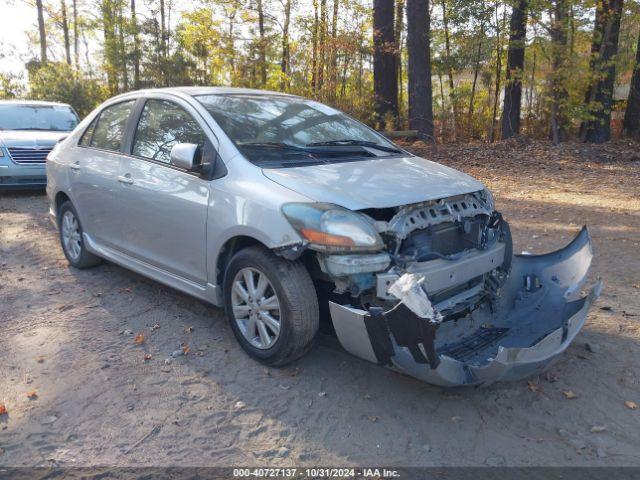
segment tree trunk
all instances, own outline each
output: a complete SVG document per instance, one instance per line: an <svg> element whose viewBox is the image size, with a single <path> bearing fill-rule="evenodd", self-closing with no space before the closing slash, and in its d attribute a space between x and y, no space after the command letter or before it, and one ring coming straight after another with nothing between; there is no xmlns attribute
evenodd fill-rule
<svg viewBox="0 0 640 480"><path fill-rule="evenodd" d="M333 0L333 5L331 29L330 65L331 96L335 97L338 81L338 43L337 39L338 27L338 17L340 0Z"/></svg>
<svg viewBox="0 0 640 480"><path fill-rule="evenodd" d="M373 60L374 80L375 111L377 124L381 128L394 128L393 124L387 125L388 116L398 118L398 106L397 102L398 92L398 87L396 71L396 48L394 30L394 0L374 0L373 9L373 32L374 54Z"/></svg>
<svg viewBox="0 0 640 480"><path fill-rule="evenodd" d="M317 83L318 85L317 77L318 55L318 43L319 23L318 4L318 0L313 0L314 20L312 30L312 76L311 81L312 91L315 93L317 90Z"/></svg>
<svg viewBox="0 0 640 480"><path fill-rule="evenodd" d="M403 83L402 60L403 39L404 21L404 14L405 0L396 0L396 10L395 33L395 37L397 46L396 61L396 72L398 79L398 100L399 108L401 108L403 101L403 94L404 90Z"/></svg>
<svg viewBox="0 0 640 480"><path fill-rule="evenodd" d="M126 52L126 46L124 36L124 31L123 4L120 2L118 2L117 7L118 31L118 35L119 65L121 69L122 79L122 86L124 91L127 91L129 88L128 73L127 69Z"/></svg>
<svg viewBox="0 0 640 480"><path fill-rule="evenodd" d="M324 86L325 76L325 71L327 63L327 35L328 31L327 26L327 0L320 0L320 15L318 48L319 52L318 59L318 75L317 79L318 83L318 88L321 92Z"/></svg>
<svg viewBox="0 0 640 480"><path fill-rule="evenodd" d="M566 0L555 0L552 13L553 23L551 31L552 47L552 67L550 87L551 87L551 127L550 136L554 146L566 140L566 129L568 122L566 114L566 105L568 94L566 87L566 59L568 19Z"/></svg>
<svg viewBox="0 0 640 480"><path fill-rule="evenodd" d="M289 77L289 63L290 57L289 32L291 8L291 0L286 0L284 8L284 19L282 41L281 66L281 79L280 86L281 90L285 90L289 83L288 79Z"/></svg>
<svg viewBox="0 0 640 480"><path fill-rule="evenodd" d="M532 67L530 81L529 93L527 103L528 112L527 117L531 118L533 114L533 98L535 91L535 82L537 55L537 53L534 49L532 63Z"/></svg>
<svg viewBox="0 0 640 480"><path fill-rule="evenodd" d="M229 63L231 74L231 84L234 85L237 78L235 55L235 39L234 34L235 24L235 20L238 10L236 5L232 4L229 11L226 11L226 15L229 23L229 26L227 31L226 52L227 59Z"/></svg>
<svg viewBox="0 0 640 480"><path fill-rule="evenodd" d="M71 65L72 61L71 57L71 53L70 36L66 5L64 0L61 0L61 10L62 24L64 44L65 54L65 59L67 64Z"/></svg>
<svg viewBox="0 0 640 480"><path fill-rule="evenodd" d="M416 130L422 135L433 141L434 139L430 51L430 20L428 0L407 0L406 6L407 12L407 37L408 59L408 86L409 128Z"/></svg>
<svg viewBox="0 0 640 480"><path fill-rule="evenodd" d="M527 14L528 0L519 0L513 7L510 23L510 32L507 61L506 80L504 96L502 119L502 139L507 139L512 137L520 132L520 121L522 90L522 80L524 69Z"/></svg>
<svg viewBox="0 0 640 480"><path fill-rule="evenodd" d="M592 82L587 93L586 106L590 118L581 124L581 140L587 142L602 143L611 139L611 111L613 104L613 93L615 77L615 57L617 53L623 0L605 0L598 3L592 46L593 55L591 65Z"/></svg>
<svg viewBox="0 0 640 480"><path fill-rule="evenodd" d="M134 72L133 85L134 89L140 89L140 49L139 28L137 22L137 18L136 5L135 0L131 0L130 5L131 20L132 24L133 34L134 49L133 56L133 62Z"/></svg>
<svg viewBox="0 0 640 480"><path fill-rule="evenodd" d="M261 86L266 86L267 80L266 46L265 15L264 17L263 0L257 0L258 23L259 37L258 56L259 54L259 70Z"/></svg>
<svg viewBox="0 0 640 480"><path fill-rule="evenodd" d="M47 45L45 25L44 19L43 6L42 0L36 0L37 13L38 19L39 36L40 46L40 59L43 64L47 62Z"/></svg>
<svg viewBox="0 0 640 480"><path fill-rule="evenodd" d="M165 21L166 23L165 4L165 0L160 0L160 18L161 22L160 29L160 41L161 51L163 58L166 58L167 54L166 36Z"/></svg>
<svg viewBox="0 0 640 480"><path fill-rule="evenodd" d="M498 17L498 3L496 0L495 7L496 33L496 68L495 75L496 77L491 121L490 138L490 142L494 142L495 140L497 109L498 111L499 96L501 88L502 64L502 48L501 33L503 29L505 21L505 11L503 11L502 26Z"/></svg>
<svg viewBox="0 0 640 480"><path fill-rule="evenodd" d="M638 38L634 69L633 71L623 125L623 134L626 136L632 137L640 139L640 33Z"/></svg>
<svg viewBox="0 0 640 480"><path fill-rule="evenodd" d="M445 55L446 53L445 63L449 86L449 95L452 111L452 131L454 139L458 138L457 131L458 112L453 73L453 69L451 53L450 40L447 11L446 6L446 0L441 0L445 45Z"/></svg>
<svg viewBox="0 0 640 480"><path fill-rule="evenodd" d="M74 49L74 60L75 68L79 70L79 55L78 44L79 40L78 35L78 19L77 0L72 0L73 18L73 31L74 39L73 43Z"/></svg>
<svg viewBox="0 0 640 480"><path fill-rule="evenodd" d="M484 16L481 17L477 48L473 75L472 88L470 94L469 109L468 107L467 122L468 128L472 127L474 109L475 95L480 67L481 56L482 54L483 39L485 36L485 27ZM485 3L483 0L482 5L482 11L484 14L485 8Z"/></svg>
<svg viewBox="0 0 640 480"><path fill-rule="evenodd" d="M107 84L110 95L115 95L118 90L117 69L116 67L118 54L115 36L114 6L112 0L102 0L101 5L102 24L104 37L104 69L107 75Z"/></svg>
<svg viewBox="0 0 640 480"><path fill-rule="evenodd" d="M438 70L439 87L440 93L441 108L440 131L440 135L442 139L444 136L446 120L445 113L445 109L444 107L445 101L443 85L442 71L439 67Z"/></svg>

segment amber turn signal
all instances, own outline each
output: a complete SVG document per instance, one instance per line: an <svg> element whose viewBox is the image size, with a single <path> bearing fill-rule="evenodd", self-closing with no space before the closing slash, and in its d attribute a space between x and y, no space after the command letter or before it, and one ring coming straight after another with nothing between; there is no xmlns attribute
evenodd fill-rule
<svg viewBox="0 0 640 480"><path fill-rule="evenodd" d="M338 235L334 235L311 229L305 228L301 228L300 233L311 243L318 245L346 247L351 247L355 246L354 240L348 237Z"/></svg>

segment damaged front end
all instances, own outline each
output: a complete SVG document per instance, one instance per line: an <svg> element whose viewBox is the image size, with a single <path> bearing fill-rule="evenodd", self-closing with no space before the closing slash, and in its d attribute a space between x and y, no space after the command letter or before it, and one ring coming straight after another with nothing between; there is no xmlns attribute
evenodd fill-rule
<svg viewBox="0 0 640 480"><path fill-rule="evenodd" d="M592 259L591 242L585 227L566 248L544 255L513 255L509 225L494 208L490 193L483 191L399 208L360 210L374 226L383 244L377 251L316 252L321 277L334 285L328 308L341 346L356 356L403 372L430 383L443 386L484 385L497 381L514 380L541 372L568 346L584 323L589 308L601 291L600 281L582 298L580 293Z"/></svg>

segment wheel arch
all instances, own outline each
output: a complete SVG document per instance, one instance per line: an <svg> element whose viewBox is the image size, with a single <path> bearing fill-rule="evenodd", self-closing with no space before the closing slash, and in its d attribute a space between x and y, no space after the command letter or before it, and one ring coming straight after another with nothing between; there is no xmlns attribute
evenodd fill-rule
<svg viewBox="0 0 640 480"><path fill-rule="evenodd" d="M266 244L254 237L247 235L236 235L226 240L220 249L216 262L215 277L216 283L221 287L223 287L224 274L231 259L238 251L251 246L261 246L267 249L270 249Z"/></svg>
<svg viewBox="0 0 640 480"><path fill-rule="evenodd" d="M55 203L56 213L60 208L63 203L67 201L71 201L70 197L63 191L60 191L56 194L55 199Z"/></svg>

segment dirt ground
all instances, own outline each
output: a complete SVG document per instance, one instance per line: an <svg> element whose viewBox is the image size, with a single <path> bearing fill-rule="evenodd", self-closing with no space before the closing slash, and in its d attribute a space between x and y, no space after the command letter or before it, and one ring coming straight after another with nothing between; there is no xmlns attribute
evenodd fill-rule
<svg viewBox="0 0 640 480"><path fill-rule="evenodd" d="M511 384L497 384L487 388L447 390L431 386L349 356L329 337L320 337L317 348L293 366L270 370L248 358L237 345L222 311L109 263L82 272L67 267L55 231L48 220L44 193L0 193L0 401L9 413L0 416L0 466L60 465L177 466L247 465L274 466L301 465L519 465L640 465L640 407L640 357L640 145L617 142L602 148L571 144L556 148L544 143L521 141L507 144L448 146L435 149L413 144L414 151L470 173L484 181L495 193L497 205L511 223L516 251L542 252L565 245L584 223L590 226L596 254L593 272L604 278L605 290L573 345L546 375ZM188 345L188 355L170 356ZM145 340L139 346L134 339L140 332Z"/></svg>

